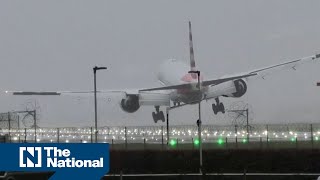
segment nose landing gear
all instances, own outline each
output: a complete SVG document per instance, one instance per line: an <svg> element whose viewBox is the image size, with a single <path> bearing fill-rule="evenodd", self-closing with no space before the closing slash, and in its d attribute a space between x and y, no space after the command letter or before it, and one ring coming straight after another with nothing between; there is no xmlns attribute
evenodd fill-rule
<svg viewBox="0 0 320 180"><path fill-rule="evenodd" d="M163 122L165 122L165 119L163 111L160 111L160 107L159 106L155 106L156 112L152 112L152 116L155 123L156 123L160 120Z"/></svg>
<svg viewBox="0 0 320 180"><path fill-rule="evenodd" d="M220 102L218 98L214 99L216 100L216 104L213 103L212 105L212 109L215 115L219 112L222 112L224 115L225 111L225 108L222 102Z"/></svg>

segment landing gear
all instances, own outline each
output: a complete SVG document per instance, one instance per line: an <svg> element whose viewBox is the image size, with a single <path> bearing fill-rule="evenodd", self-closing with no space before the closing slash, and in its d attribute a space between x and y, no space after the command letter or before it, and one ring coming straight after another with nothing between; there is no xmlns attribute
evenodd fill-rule
<svg viewBox="0 0 320 180"><path fill-rule="evenodd" d="M214 99L216 100L216 104L212 104L212 109L215 115L219 112L222 112L224 115L225 111L225 108L223 104L223 103L220 102L218 98Z"/></svg>
<svg viewBox="0 0 320 180"><path fill-rule="evenodd" d="M162 122L165 122L165 117L163 111L160 111L160 107L159 106L155 106L156 112L152 112L152 116L155 123L156 123L160 120L162 120Z"/></svg>

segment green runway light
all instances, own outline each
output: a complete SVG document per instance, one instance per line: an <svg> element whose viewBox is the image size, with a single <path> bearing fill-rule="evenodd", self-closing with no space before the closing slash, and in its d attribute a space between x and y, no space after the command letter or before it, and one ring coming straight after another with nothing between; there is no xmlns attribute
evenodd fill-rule
<svg viewBox="0 0 320 180"><path fill-rule="evenodd" d="M219 138L217 142L219 145L223 144L224 143L223 139Z"/></svg>
<svg viewBox="0 0 320 180"><path fill-rule="evenodd" d="M171 146L176 146L177 145L177 141L175 139L171 139L169 143Z"/></svg>
<svg viewBox="0 0 320 180"><path fill-rule="evenodd" d="M315 137L315 140L318 141L320 139L317 137Z"/></svg>
<svg viewBox="0 0 320 180"><path fill-rule="evenodd" d="M295 142L295 138L291 138L292 143L294 140Z"/></svg>
<svg viewBox="0 0 320 180"><path fill-rule="evenodd" d="M199 139L196 139L193 141L194 145L198 146L200 143Z"/></svg>
<svg viewBox="0 0 320 180"><path fill-rule="evenodd" d="M247 142L247 139L243 139L242 142L245 143Z"/></svg>

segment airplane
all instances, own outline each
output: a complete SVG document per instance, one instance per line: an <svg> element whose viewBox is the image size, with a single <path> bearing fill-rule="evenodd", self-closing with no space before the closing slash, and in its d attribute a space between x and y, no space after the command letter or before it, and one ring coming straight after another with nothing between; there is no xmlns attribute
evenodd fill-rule
<svg viewBox="0 0 320 180"><path fill-rule="evenodd" d="M264 78L264 73L270 73L271 70L289 67L291 69L295 70L297 66L306 62L314 61L320 57L320 54L314 54L314 55L297 59L245 72L234 75L227 75L217 79L213 79L205 80L198 70L196 66L193 47L193 43L191 27L191 23L189 20L189 41L190 65L175 59L169 59L163 62L158 73L158 79L162 86L161 87L133 90L115 90L97 91L97 93L122 93L123 96L120 102L120 106L122 110L128 113L134 113L142 106L154 106L156 111L152 113L153 120L156 122L160 120L165 121L164 112L159 110L161 106L170 107L171 103L173 103L172 109L187 105L199 103L204 100L215 99L215 103L212 104L212 109L215 115L220 112L225 113L225 108L223 103L218 99L222 97L241 98L247 91L247 78L260 77ZM5 93L11 93L14 95L50 95L93 94L95 91L52 91L48 92L38 91L5 91Z"/></svg>

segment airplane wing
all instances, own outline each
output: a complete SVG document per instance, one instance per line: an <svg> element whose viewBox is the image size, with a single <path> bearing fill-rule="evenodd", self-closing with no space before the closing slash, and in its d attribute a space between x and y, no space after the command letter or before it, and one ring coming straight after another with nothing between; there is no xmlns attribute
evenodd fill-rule
<svg viewBox="0 0 320 180"><path fill-rule="evenodd" d="M214 86L225 82L234 80L238 79L247 78L253 76L257 76L264 78L269 72L270 74L272 70L279 69L291 68L291 69L295 70L298 66L308 62L314 61L319 58L320 58L320 54L317 54L310 56L285 62L257 69L242 73L237 73L239 74L233 75L223 76L222 78L204 81L200 83L204 86ZM161 87L157 88L143 89L139 91L150 91L161 90L180 89L189 88L193 85L189 83L187 84L182 84L170 86Z"/></svg>
<svg viewBox="0 0 320 180"><path fill-rule="evenodd" d="M48 96L55 96L70 95L79 96L89 94L94 94L94 91L5 91L6 94L19 95L31 95ZM112 90L106 91L96 90L97 94L106 93L126 93L126 90Z"/></svg>
<svg viewBox="0 0 320 180"><path fill-rule="evenodd" d="M320 54L317 54L310 56L285 62L264 67L241 73L235 74L239 76L241 75L250 74L254 73L258 75L257 77L260 77L264 79L267 75L271 74L276 71L289 69L294 70L295 70L300 66L306 63L313 62L320 58ZM236 75L230 75L228 76L223 76L226 77L231 77Z"/></svg>
<svg viewBox="0 0 320 180"><path fill-rule="evenodd" d="M263 78L265 74L275 69L290 68L295 70L297 66L309 62L314 61L319 58L320 58L320 54L317 54L310 56L281 63L253 70L235 75L231 75L216 79L204 81L201 82L203 86L214 86L225 82L234 80L238 79L247 78L253 76L259 76ZM96 94L107 93L115 93L134 94L138 94L142 92L151 91L157 91L168 90L179 89L190 88L195 84L187 83L185 84L181 84L170 86L166 86L162 87L145 89L127 90L110 90L104 91L98 90ZM93 91L4 91L7 93L11 93L14 95L75 95L77 96L82 95L93 94ZM162 94L166 94L169 92L162 92Z"/></svg>
<svg viewBox="0 0 320 180"><path fill-rule="evenodd" d="M83 91L10 91L6 90L8 91L3 91L7 94L13 95L30 96L34 95L35 96L66 96L85 97L91 97L94 95L94 91L93 90ZM98 98L103 97L105 97L106 94L124 94L122 95L132 94L136 95L139 94L139 89L121 89L119 90L97 90L97 96Z"/></svg>
<svg viewBox="0 0 320 180"><path fill-rule="evenodd" d="M102 99L107 98L109 102L110 100L110 94L114 93L117 94L122 94L122 98L126 98L126 96L139 96L139 103L140 105L165 106L170 106L170 92L166 91L141 92L140 93L138 89L130 89L128 90L125 89L121 90L97 90L97 98ZM46 96L71 96L79 98L84 98L93 97L94 93L94 91L5 91L5 93L13 95L25 95Z"/></svg>
<svg viewBox="0 0 320 180"><path fill-rule="evenodd" d="M295 70L297 66L301 65L305 63L310 62L319 58L320 58L320 54L315 54L315 55L302 58L290 61L289 61L282 63L270 66L258 69L252 71L249 73L256 73L258 74L264 71L265 71L277 68L284 67L289 67Z"/></svg>

